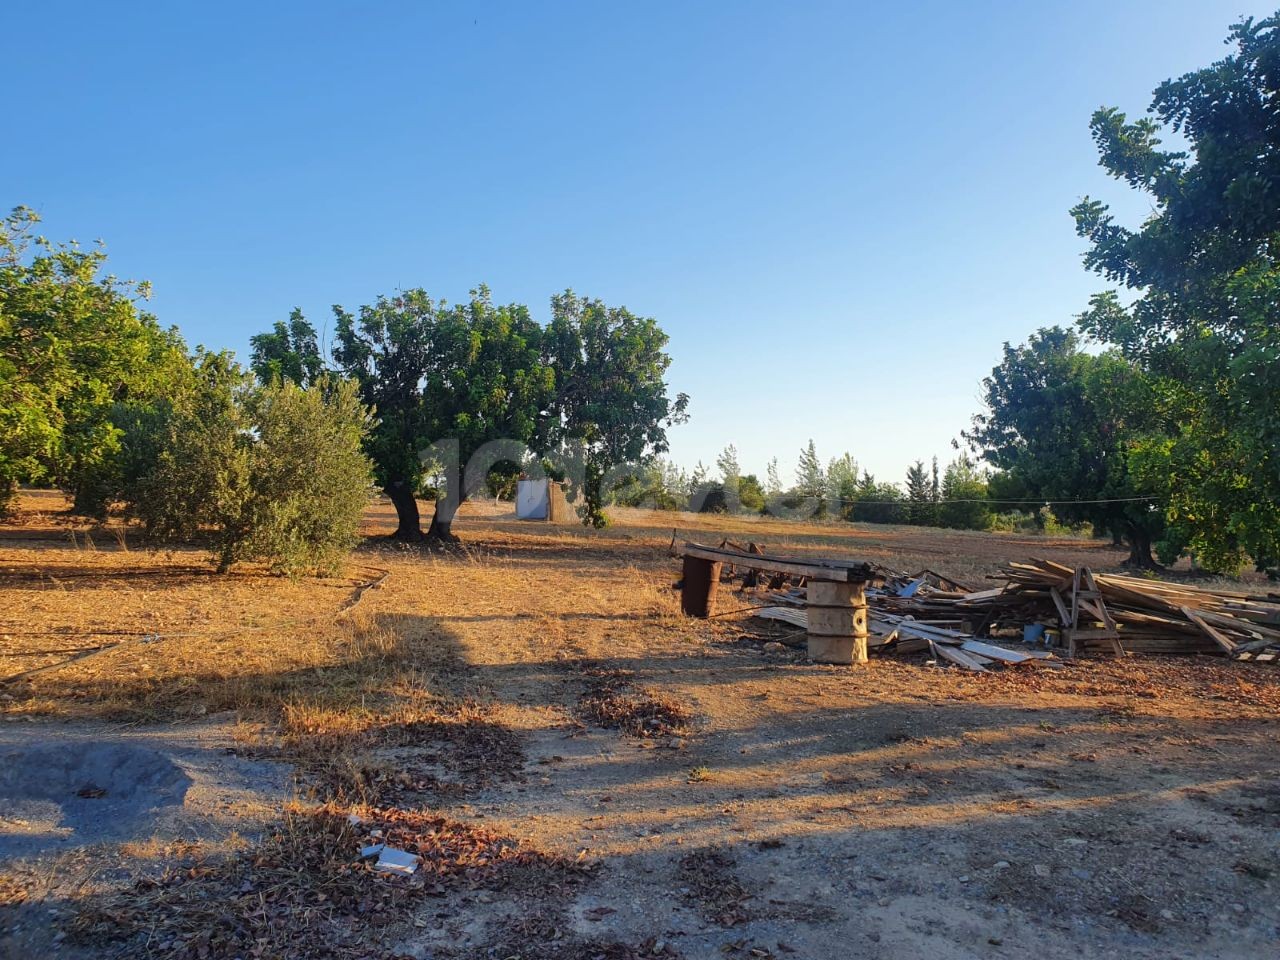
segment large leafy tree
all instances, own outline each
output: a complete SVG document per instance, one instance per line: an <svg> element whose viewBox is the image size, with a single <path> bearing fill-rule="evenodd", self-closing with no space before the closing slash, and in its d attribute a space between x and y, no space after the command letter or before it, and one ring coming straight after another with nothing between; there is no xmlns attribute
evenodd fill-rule
<svg viewBox="0 0 1280 960"><path fill-rule="evenodd" d="M1079 233L1090 241L1085 263L1094 271L1131 291L1125 300L1112 291L1097 295L1080 321L1084 331L1118 348L1161 380L1163 398L1178 424L1169 437L1142 444L1135 466L1168 495L1168 521L1178 540L1210 567L1233 569L1247 554L1263 564L1280 559L1280 14L1261 20L1246 19L1231 28L1229 39L1236 49L1222 61L1158 86L1147 117L1131 121L1114 107L1096 112L1091 125L1104 169L1148 196L1154 211L1137 229L1119 225L1104 204L1087 198L1073 209ZM1186 150L1165 149L1159 137L1165 129L1182 136Z"/></svg>
<svg viewBox="0 0 1280 960"><path fill-rule="evenodd" d="M125 430L119 423L162 399L170 391L169 377L182 375L186 351L175 332L161 330L154 317L138 309L137 302L149 294L148 285L125 283L103 272L107 254L100 249L85 251L73 243L55 244L33 233L40 217L21 206L0 222L0 510L19 480L60 483L77 495L77 507L99 513Z"/></svg>
<svg viewBox="0 0 1280 960"><path fill-rule="evenodd" d="M439 499L427 537L452 540L451 524L458 507L471 491L460 470L486 442L504 440L520 444L535 440L554 385L552 370L541 358L541 329L522 305L494 306L486 287L479 288L467 303L452 306L433 300L423 289L408 290L392 298L383 297L352 314L337 306L335 359L343 373L360 383L362 400L376 411L377 422L366 443L380 484L395 506L398 516L397 539L423 539L416 497L427 465L443 466L447 479L443 497Z"/></svg>
<svg viewBox="0 0 1280 960"><path fill-rule="evenodd" d="M670 397L665 377L671 359L665 351L668 338L655 321L568 291L552 298L552 317L544 336L544 360L554 371L555 394L545 434L548 443L563 453L576 450L582 454L583 523L604 526L602 485L611 470L668 450L667 428L686 419L687 394Z"/></svg>
<svg viewBox="0 0 1280 960"><path fill-rule="evenodd" d="M1145 498L1153 493L1130 468L1134 444L1161 432L1159 408L1152 385L1136 366L1113 351L1096 356L1081 350L1077 334L1057 327L1039 330L1024 346L1005 345L1003 360L982 383L985 411L974 418L972 430L964 435L987 462L1007 474L1001 482L1021 491L1031 503L1055 500L1054 514L1072 522L1090 522L1100 529L1119 531L1131 547L1130 564L1153 566L1152 545L1162 528L1162 515Z"/></svg>
<svg viewBox="0 0 1280 960"><path fill-rule="evenodd" d="M423 401L425 383L435 364L434 339L442 311L424 290L414 288L391 298L383 296L353 314L335 305L336 324L334 358L343 374L359 383L362 402L373 409L378 421L366 438L366 449L374 466L376 479L397 510L398 523L395 538L415 541L423 537L416 497L425 469L419 454L433 439L428 433L428 420Z"/></svg>
<svg viewBox="0 0 1280 960"><path fill-rule="evenodd" d="M468 471L449 478L443 498L438 498L428 537L452 540L451 524L461 502L482 486L492 469L502 462L519 466L527 445L540 446L548 409L553 397L554 373L542 356L542 329L523 304L495 305L485 285L472 292L469 300L442 312L436 330L432 364L424 388L425 430L433 442L456 444L457 463Z"/></svg>

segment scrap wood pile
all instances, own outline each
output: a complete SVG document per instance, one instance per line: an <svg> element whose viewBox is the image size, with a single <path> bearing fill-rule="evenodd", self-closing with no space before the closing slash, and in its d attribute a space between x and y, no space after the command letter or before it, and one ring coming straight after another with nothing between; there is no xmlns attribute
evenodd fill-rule
<svg viewBox="0 0 1280 960"><path fill-rule="evenodd" d="M883 654L925 653L968 670L981 671L993 665L1058 665L1058 657L1076 658L1101 654L1147 653L1213 654L1261 663L1280 664L1280 595L1202 588L1124 575L1096 575L1087 567L1075 569L1045 559L1010 564L994 577L999 586L977 590L928 570L909 576L884 570L877 584L867 590L871 652ZM765 595L772 605L757 611L757 616L805 627L804 584L795 582Z"/></svg>

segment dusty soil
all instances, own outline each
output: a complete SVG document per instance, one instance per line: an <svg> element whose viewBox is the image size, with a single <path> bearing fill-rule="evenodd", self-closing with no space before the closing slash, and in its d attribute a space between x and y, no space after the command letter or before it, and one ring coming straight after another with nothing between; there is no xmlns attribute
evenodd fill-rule
<svg viewBox="0 0 1280 960"><path fill-rule="evenodd" d="M774 631L737 616L694 622L678 614L677 569L665 552L674 527L709 541L719 532L794 552L839 553L911 571L925 566L976 584L1006 560L1040 556L1112 570L1124 555L1093 541L627 513L603 533L518 523L492 504L471 505L457 525L465 549L439 554L378 540L392 525L386 504L370 510L367 541L345 579L286 581L249 571L212 578L197 550L154 555L109 530L78 528L49 500L29 497L23 517L0 537L0 642L9 676L71 658L52 649L103 645L107 629L148 635L4 685L0 751L74 734L97 742L217 728L222 753L194 775L180 747L146 740L193 779L182 800L136 818L130 835L57 854L11 856L0 879L0 918L13 956L235 956L157 929L147 934L111 918L164 863L182 867L170 884L210 884L225 915L252 919L260 886L226 888L226 877L269 859L258 845L265 808L280 816L282 759L301 770L298 800L335 802L344 810L412 810L504 837L545 864L584 864L586 873L493 874L458 864L371 916L353 908L333 957L1043 957L1266 957L1280 947L1280 759L1275 751L1280 669L1201 658L1131 658L1050 672L961 675L913 660L876 660L862 669L810 665L794 651L765 652ZM200 789L240 797L200 837ZM193 909L169 888L153 923ZM383 569L391 574L345 615L338 611ZM189 817L180 830L196 847L174 848L171 817ZM292 888L275 903L309 902L312 887ZM272 771L259 790L242 770ZM291 956L286 946L262 946L257 956Z"/></svg>

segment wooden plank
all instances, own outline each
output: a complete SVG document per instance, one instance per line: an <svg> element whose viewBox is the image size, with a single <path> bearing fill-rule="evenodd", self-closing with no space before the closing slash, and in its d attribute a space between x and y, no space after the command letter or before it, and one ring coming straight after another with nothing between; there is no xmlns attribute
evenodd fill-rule
<svg viewBox="0 0 1280 960"><path fill-rule="evenodd" d="M1179 609L1187 618L1198 626L1228 654L1235 652L1237 645L1206 621L1188 606L1183 606Z"/></svg>
<svg viewBox="0 0 1280 960"><path fill-rule="evenodd" d="M1017 664L1038 659L1030 654L1017 651L1009 650L995 645L973 640L968 640L961 645L961 650L992 660L1013 664Z"/></svg>
<svg viewBox="0 0 1280 960"><path fill-rule="evenodd" d="M986 668L974 658L955 647L934 643L930 640L932 653L938 658L946 660L973 672L987 672Z"/></svg>
<svg viewBox="0 0 1280 960"><path fill-rule="evenodd" d="M707 546L691 542L684 542L677 548L676 555L682 557L694 557L706 560L730 563L734 566L837 582L865 582L875 578L870 563L824 559L811 561L804 558L769 556Z"/></svg>
<svg viewBox="0 0 1280 960"><path fill-rule="evenodd" d="M765 607L754 611L753 616L758 618L785 622L801 628L807 628L808 620L806 612L794 609L782 607Z"/></svg>

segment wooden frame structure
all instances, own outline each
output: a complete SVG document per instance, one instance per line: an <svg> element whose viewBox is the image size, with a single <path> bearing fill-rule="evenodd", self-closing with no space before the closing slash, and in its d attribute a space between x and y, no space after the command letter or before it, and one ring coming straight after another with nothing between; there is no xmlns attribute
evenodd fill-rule
<svg viewBox="0 0 1280 960"><path fill-rule="evenodd" d="M715 615L720 578L725 565L804 578L807 592L807 641L809 658L818 662L845 664L866 662L868 638L866 584L875 577L871 565L863 562L769 555L685 542L676 547L676 555L683 558L682 610L689 616L704 618Z"/></svg>

